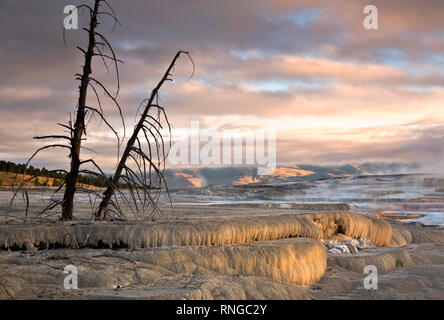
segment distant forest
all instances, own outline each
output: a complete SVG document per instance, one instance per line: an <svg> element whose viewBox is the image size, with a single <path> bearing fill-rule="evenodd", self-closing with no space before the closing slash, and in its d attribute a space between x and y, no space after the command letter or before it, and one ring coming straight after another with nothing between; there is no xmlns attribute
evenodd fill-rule
<svg viewBox="0 0 444 320"><path fill-rule="evenodd" d="M8 161L0 160L0 171L19 174L24 174L26 170L26 174L33 176L38 176L42 177L58 179L59 181L54 180L53 186L59 186L64 181L66 177L65 173L58 172L54 172L49 170L44 167L42 169L29 166L27 170L25 164L17 164L13 162ZM90 185L99 187L103 187L107 184L104 179L90 175L79 175L78 179L78 183Z"/></svg>

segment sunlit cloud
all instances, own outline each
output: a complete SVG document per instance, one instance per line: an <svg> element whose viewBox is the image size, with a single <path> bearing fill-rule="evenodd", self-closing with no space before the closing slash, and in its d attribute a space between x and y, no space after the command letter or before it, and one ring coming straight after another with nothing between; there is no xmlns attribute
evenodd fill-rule
<svg viewBox="0 0 444 320"><path fill-rule="evenodd" d="M182 57L174 70L174 81L165 85L160 93L161 103L167 110L176 137L187 135L191 121L199 121L201 128L216 130L252 130L260 128L271 128L277 131L277 159L279 163L323 163L364 161L368 160L418 162L430 166L441 163L444 131L444 114L442 110L444 75L444 21L441 14L444 5L441 1L429 0L421 2L410 0L374 1L380 12L380 28L373 32L362 28L362 9L366 1L291 0L271 1L188 1L186 11L181 1L133 2L130 6L122 2L109 0L118 13L123 26L110 33L106 31L107 20L101 27L114 45L116 53L125 63L120 65L121 86L119 100L124 112L127 134L132 131L138 106L157 83L175 52L180 49L190 51L196 67L193 77L189 79L193 69L190 61ZM6 0L0 4L2 16L0 63L2 78L0 82L0 158L23 162L38 145L32 136L57 133L62 129L55 124L67 121L77 102L78 83L73 75L81 70L82 58L74 46L85 43L82 32L69 32L67 48L63 43L60 31L60 21L63 17L61 5L56 2L28 3L25 11L21 2ZM83 152L83 157L93 157L110 171L116 163L116 139L103 123L93 120L84 146L94 148L97 153ZM117 109L100 93L105 113L123 138L123 129ZM94 76L100 79L114 92L116 84L114 71L108 73L98 60L93 66ZM47 165L67 165L66 153L43 154L36 162ZM96 97L91 93L88 98L89 105L97 105Z"/></svg>

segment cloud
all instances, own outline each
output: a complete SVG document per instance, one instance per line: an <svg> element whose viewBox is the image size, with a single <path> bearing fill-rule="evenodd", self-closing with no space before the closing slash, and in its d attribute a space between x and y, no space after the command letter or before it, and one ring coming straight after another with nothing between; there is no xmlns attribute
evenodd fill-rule
<svg viewBox="0 0 444 320"><path fill-rule="evenodd" d="M188 127L191 120L199 120L203 127L216 129L272 127L278 129L278 162L339 162L357 159L394 160L439 162L443 117L442 112L444 68L444 20L441 15L444 4L439 0L414 1L410 0L375 0L379 15L379 29L370 31L362 28L364 1L295 0L213 1L200 0L132 1L128 3L110 0L123 25L111 33L112 20L105 18L99 27L113 44L119 58L126 62L120 65L121 88L119 100L123 108L128 130L132 128L139 103L148 96L177 50L189 50L196 65L194 78L186 81L192 70L191 62L181 58L174 71L174 81L163 88L160 96L174 128L181 130ZM78 84L74 75L82 68L82 54L74 46L86 44L84 30L67 31L66 48L62 38L63 3L46 0L24 3L11 0L3 0L0 4L1 37L0 60L1 79L0 84L0 157L22 162L38 145L32 136L61 132L56 122L66 122L77 103ZM100 132L91 127L86 144L99 151L94 157L111 170L115 163L115 140L102 124ZM116 84L113 69L109 74L98 59L93 65L93 75L102 81L114 92ZM122 134L122 128L116 108L99 92L106 114ZM39 157L42 163L67 166L64 152ZM81 26L86 24L87 12L81 12ZM96 106L96 97L90 93L88 103Z"/></svg>

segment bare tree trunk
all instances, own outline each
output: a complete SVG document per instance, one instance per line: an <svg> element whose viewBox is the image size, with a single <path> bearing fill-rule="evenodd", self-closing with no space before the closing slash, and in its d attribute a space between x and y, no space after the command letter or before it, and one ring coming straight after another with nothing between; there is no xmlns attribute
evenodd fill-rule
<svg viewBox="0 0 444 320"><path fill-rule="evenodd" d="M85 53L85 57L79 92L78 106L71 143L70 155L71 159L70 170L66 179L66 186L62 206L62 220L72 220L74 196L79 173L80 163L80 152L82 136L85 131L86 98L91 71L91 62L94 55L95 39L95 29L97 25L97 17L100 0L95 0L94 8L91 14L89 33L89 39L88 48Z"/></svg>
<svg viewBox="0 0 444 320"><path fill-rule="evenodd" d="M70 164L70 171L59 169L51 171L65 173L66 177L62 185L54 191L46 208L37 213L38 216L60 205L62 206L62 220L72 220L73 216L74 195L77 190L76 186L80 174L84 173L108 181L106 175L97 163L92 159L80 160L80 153L83 133L86 135L87 124L96 114L115 135L118 142L118 147L120 151L120 139L117 132L107 120L103 112L99 95L95 86L101 87L107 98L111 99L118 109L122 122L125 136L125 125L121 108L117 101L120 85L118 63L124 62L117 59L113 48L104 35L95 30L99 24L97 20L103 15L110 17L114 20L114 26L120 23L113 9L106 0L95 0L93 8L86 4L77 5L77 9L82 8L88 10L90 17L90 23L89 28L81 28L88 33L89 41L86 49L76 46L84 54L84 61L83 72L75 75L80 82L77 109L73 124L71 117L68 124L57 123L63 128L69 130L69 135L54 134L34 137L34 139L53 139L66 141L45 145L37 149L28 160L25 166L25 169L33 158L43 151L55 148L62 148L69 150ZM117 83L117 92L113 96L100 81L91 76L92 72L91 68L92 60L95 56L100 57L105 67L109 73L109 67L106 61L111 61L115 68ZM11 206L20 191L29 208L29 200L25 189L26 183L38 178L36 175L26 179L24 174L21 186L15 190L10 202ZM98 108L85 105L89 86L91 87L97 99ZM62 200L57 200L53 198L62 188L66 186ZM83 192L99 196L98 192L90 189L82 189ZM92 170L79 168L86 163L94 166ZM100 8L102 3L106 5L105 9ZM63 38L65 41L65 29L63 29ZM89 121L85 118L90 115Z"/></svg>
<svg viewBox="0 0 444 320"><path fill-rule="evenodd" d="M162 78L158 84L153 90L144 110L134 130L132 135L128 141L119 163L116 169L111 183L109 183L107 188L103 194L103 197L95 216L95 220L102 220L106 219L106 210L116 189L118 186L123 170L126 166L126 162L130 154L137 139L139 132L144 128L144 122L147 118L149 111L153 104L154 100L165 81L169 80L170 73L181 53L188 54L188 53L184 51L178 51Z"/></svg>

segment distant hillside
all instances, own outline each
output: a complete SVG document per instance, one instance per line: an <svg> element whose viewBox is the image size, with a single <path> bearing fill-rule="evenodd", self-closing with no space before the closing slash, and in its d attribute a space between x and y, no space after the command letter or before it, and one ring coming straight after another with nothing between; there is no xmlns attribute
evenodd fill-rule
<svg viewBox="0 0 444 320"><path fill-rule="evenodd" d="M305 181L352 176L379 174L392 174L418 172L420 166L416 164L390 163L366 163L358 165L323 166L302 164L276 168L273 174L268 176L262 176L257 174L257 169L252 167L225 167L213 168L173 169L166 170L165 175L169 188L177 188L200 187L211 185L236 185L281 183L290 182Z"/></svg>
<svg viewBox="0 0 444 320"><path fill-rule="evenodd" d="M31 178L31 175L25 175L16 173L6 172L0 171L0 186L17 186L21 184L23 180L23 175L25 180ZM33 179L32 181L26 183L26 186L42 186L55 187L60 186L63 182L63 180L48 177L38 176L37 179ZM96 188L96 186L82 183L76 184L81 187Z"/></svg>
<svg viewBox="0 0 444 320"><path fill-rule="evenodd" d="M11 186L20 184L23 180L23 175L26 170L25 180L33 176L37 176L39 178L33 180L26 185L28 186L60 186L63 182L67 174L59 172L54 172L45 168L36 168L32 166L26 168L24 164L17 164L13 162L0 160L0 186ZM89 175L79 175L78 184L79 186L90 187L102 187L105 183L103 179Z"/></svg>
<svg viewBox="0 0 444 320"><path fill-rule="evenodd" d="M250 167L217 167L213 168L207 167L184 169L166 169L164 175L170 189L185 188L196 188L214 185L238 185L283 183L288 182L307 181L363 175L380 174L390 174L418 172L420 167L416 164L392 163L365 163L359 165L355 164L351 164L336 166L324 166L304 164L281 167L276 168L272 175L258 175L258 168ZM0 161L0 186L11 186L16 180L16 186L23 178L23 173L25 168L24 164L17 164L10 162ZM28 184L31 186L59 186L65 178L65 174L50 171L45 168L39 169L31 166L27 168L26 173L30 175L39 175L38 181ZM106 184L102 179L89 175L79 175L79 186L102 186ZM123 184L120 187L125 188Z"/></svg>
<svg viewBox="0 0 444 320"><path fill-rule="evenodd" d="M20 184L23 180L23 174L19 174L8 172L0 171L0 186L16 186ZM51 178L42 177L38 177L38 181L34 180L26 184L26 186L50 186L57 185L58 182L57 179ZM25 179L27 179L31 177L30 175L25 175Z"/></svg>

